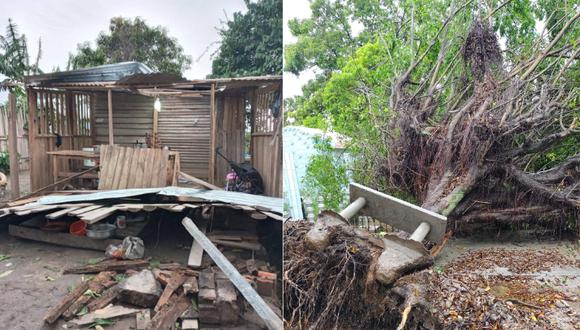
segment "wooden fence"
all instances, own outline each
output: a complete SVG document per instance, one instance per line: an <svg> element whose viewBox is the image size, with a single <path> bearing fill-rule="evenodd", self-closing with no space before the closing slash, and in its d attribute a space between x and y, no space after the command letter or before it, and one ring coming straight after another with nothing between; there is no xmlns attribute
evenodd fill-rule
<svg viewBox="0 0 580 330"><path fill-rule="evenodd" d="M24 126L27 121L26 118L27 114L22 111L17 111L17 121L16 125L17 131L17 145L19 157L19 169L22 171L29 170L29 160L28 137L27 132L24 130ZM8 151L8 133L9 129L8 112L8 107L0 106L0 151L3 152Z"/></svg>

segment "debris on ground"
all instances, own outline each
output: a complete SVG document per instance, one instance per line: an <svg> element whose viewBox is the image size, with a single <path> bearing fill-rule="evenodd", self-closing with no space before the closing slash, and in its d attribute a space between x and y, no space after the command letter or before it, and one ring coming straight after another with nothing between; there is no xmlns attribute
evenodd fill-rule
<svg viewBox="0 0 580 330"><path fill-rule="evenodd" d="M562 269L575 269L576 276L565 277L571 281L580 276L578 272L578 254L573 258L554 249L537 250L525 249L486 248L466 252L444 266L437 266L399 278L392 286L381 285L372 275L380 250L341 227L335 227L330 231L328 247L320 251L310 248L305 242L305 234L314 226L306 221L293 221L284 223L285 240L284 245L284 314L287 327L323 328L454 329L577 329L578 319L578 292L564 292L547 272Z"/></svg>

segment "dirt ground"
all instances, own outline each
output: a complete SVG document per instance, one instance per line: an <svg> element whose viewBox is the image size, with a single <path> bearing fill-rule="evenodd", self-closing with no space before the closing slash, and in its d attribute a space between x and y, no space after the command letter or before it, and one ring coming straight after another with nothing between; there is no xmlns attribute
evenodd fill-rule
<svg viewBox="0 0 580 330"><path fill-rule="evenodd" d="M81 281L82 275L63 275L62 271L66 268L85 264L91 259L104 257L104 252L78 249L63 247L16 238L9 235L6 228L1 228L0 233L0 255L10 256L10 258L0 262L0 329L79 329L61 320L57 322L52 326L46 326L42 320L47 310L62 300L68 292L69 287L73 286ZM144 239L146 247L146 257L151 257L153 261L186 263L189 253L188 248L191 244L192 240L184 230L180 231L173 225L163 227L158 236L156 231ZM104 328L114 330L124 330L136 327L135 317L118 318L114 325ZM254 320L257 316L253 313L245 313L244 318ZM249 325L235 328L238 329L252 329L257 327ZM82 326L80 329L89 329Z"/></svg>

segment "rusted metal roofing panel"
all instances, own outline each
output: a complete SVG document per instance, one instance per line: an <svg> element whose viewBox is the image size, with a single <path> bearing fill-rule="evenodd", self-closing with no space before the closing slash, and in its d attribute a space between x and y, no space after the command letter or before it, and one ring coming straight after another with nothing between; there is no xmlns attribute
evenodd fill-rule
<svg viewBox="0 0 580 330"><path fill-rule="evenodd" d="M125 77L140 74L150 74L154 71L143 63L135 62L123 62L121 63L111 64L75 70L59 72L30 76L25 77L25 83L28 85L41 85L46 86L56 84L88 83L95 82L115 82Z"/></svg>

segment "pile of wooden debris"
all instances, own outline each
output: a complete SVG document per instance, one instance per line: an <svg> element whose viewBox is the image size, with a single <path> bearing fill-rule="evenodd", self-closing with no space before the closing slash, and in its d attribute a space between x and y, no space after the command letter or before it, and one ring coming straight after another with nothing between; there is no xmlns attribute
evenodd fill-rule
<svg viewBox="0 0 580 330"><path fill-rule="evenodd" d="M223 326L253 325L257 327L281 328L281 247L282 224L281 217L282 199L215 190L170 187L89 192L58 192L50 195L11 202L2 210L2 222L8 225L10 234L17 237L60 245L104 251L112 244L119 245L124 237L144 237L162 229L172 231L177 230L186 235L186 231L178 222L185 218L199 231L183 260L166 260L162 263L148 259L126 260L106 259L100 262L64 270L64 274L96 274L82 279L66 297L48 311L43 320L50 325L61 318L77 326L109 324L113 318L134 317L138 329L168 329L177 326L181 329L196 329L201 326ZM88 232L92 225L103 223L115 228L110 238L94 239L85 234L74 234L70 224L83 222ZM119 217L125 220L123 227L119 226ZM151 246L146 244L145 255Z"/></svg>
<svg viewBox="0 0 580 330"><path fill-rule="evenodd" d="M97 274L93 276L85 276L60 303L54 306L45 314L44 321L49 324L54 324L60 317L76 326L112 324L117 317L135 317L137 329L169 329L178 325L178 329L198 329L201 324L210 325L236 325L242 321L241 316L246 309L244 302L226 275L212 266L199 271L187 267L178 263L158 264L142 259L137 260L105 260L98 263L66 269L64 274ZM257 270L254 275L248 270L244 276L264 296L269 297L270 306L276 305L276 274ZM265 281L269 286L259 285Z"/></svg>

